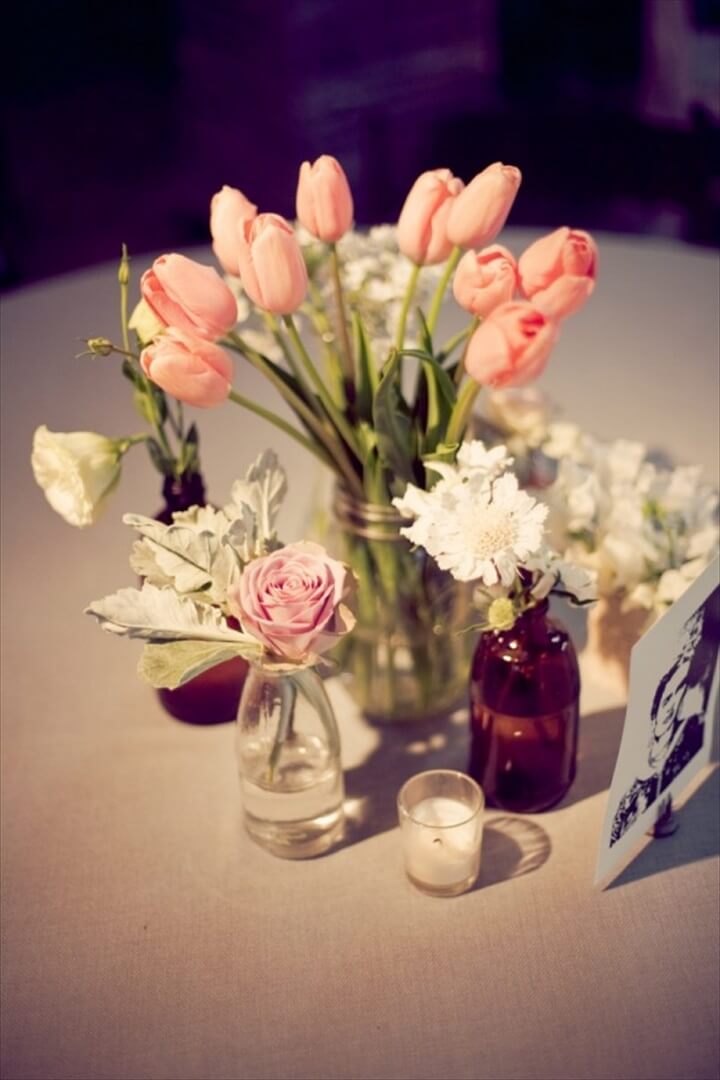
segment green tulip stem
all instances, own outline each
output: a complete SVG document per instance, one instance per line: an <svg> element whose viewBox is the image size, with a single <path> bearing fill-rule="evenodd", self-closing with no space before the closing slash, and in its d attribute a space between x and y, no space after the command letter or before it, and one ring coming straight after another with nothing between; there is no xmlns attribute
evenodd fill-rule
<svg viewBox="0 0 720 1080"><path fill-rule="evenodd" d="M354 431L345 417L334 402L327 388L326 384L320 375L301 338L291 315L285 315L283 319L291 339L330 419L355 456L360 460L361 456Z"/></svg>
<svg viewBox="0 0 720 1080"><path fill-rule="evenodd" d="M332 273L336 299L337 315L342 346L341 353L341 361L343 365L345 380L345 395L349 402L354 400L354 369L353 354L348 329L340 270L340 263L336 243L330 244Z"/></svg>
<svg viewBox="0 0 720 1080"><path fill-rule="evenodd" d="M328 376L332 382L332 386L339 408L344 409L346 404L344 381L342 367L337 348L330 344L336 341L336 336L326 310L322 295L316 284L310 279L309 288L312 303L307 306L306 312L318 336L325 355Z"/></svg>
<svg viewBox="0 0 720 1080"><path fill-rule="evenodd" d="M120 286L120 292L121 326L124 348L127 353L130 348L129 340L128 317L128 289L130 277L129 261L127 247L123 242L122 247L121 259L118 271L118 278Z"/></svg>
<svg viewBox="0 0 720 1080"><path fill-rule="evenodd" d="M446 290L452 275L462 254L462 250L458 245L453 249L448 259L442 276L437 287L431 303L427 320L427 325L431 337L434 333L441 306L443 302Z"/></svg>
<svg viewBox="0 0 720 1080"><path fill-rule="evenodd" d="M244 356L258 371L266 377L296 414L313 433L327 453L328 459L342 476L349 490L359 497L363 497L362 484L349 459L343 442L337 438L336 429L326 427L306 404L276 373L261 354L248 345L236 331L231 331L224 340L229 345Z"/></svg>
<svg viewBox="0 0 720 1080"><path fill-rule="evenodd" d="M446 439L446 443L451 444L460 442L462 438L476 398L481 388L480 384L469 378L460 391L448 424Z"/></svg>
<svg viewBox="0 0 720 1080"><path fill-rule="evenodd" d="M270 410L266 409L231 389L229 399L257 415L288 435L312 454L326 466L328 463L328 458L317 446L304 436L288 422Z"/></svg>
<svg viewBox="0 0 720 1080"><path fill-rule="evenodd" d="M411 272L400 312L399 320L396 338L396 348L400 351L404 348L406 327L409 310L416 287L421 267L417 264L413 264L413 268Z"/></svg>
<svg viewBox="0 0 720 1080"><path fill-rule="evenodd" d="M456 386L459 387L462 381L463 376L465 372L465 361L471 338L480 324L482 320L479 316L475 316L466 331L466 339L464 348L456 369L454 378Z"/></svg>
<svg viewBox="0 0 720 1080"><path fill-rule="evenodd" d="M118 440L117 441L118 450L121 456L123 456L134 446L147 441L152 437L145 433L144 433L131 436L128 436Z"/></svg>

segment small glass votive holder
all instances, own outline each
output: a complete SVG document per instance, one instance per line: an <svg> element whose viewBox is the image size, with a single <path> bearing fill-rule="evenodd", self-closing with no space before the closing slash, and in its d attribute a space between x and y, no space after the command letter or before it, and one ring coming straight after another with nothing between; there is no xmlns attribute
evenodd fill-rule
<svg viewBox="0 0 720 1080"><path fill-rule="evenodd" d="M479 874L483 826L484 794L478 784L466 774L452 770L431 770L417 774L408 780L399 791L397 802L406 874L412 883L426 894L442 897L459 895L473 886Z"/></svg>

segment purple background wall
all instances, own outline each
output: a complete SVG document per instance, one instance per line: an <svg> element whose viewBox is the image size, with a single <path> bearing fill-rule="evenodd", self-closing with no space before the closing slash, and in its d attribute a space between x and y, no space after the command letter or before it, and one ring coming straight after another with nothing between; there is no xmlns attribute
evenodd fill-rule
<svg viewBox="0 0 720 1080"><path fill-rule="evenodd" d="M415 176L424 168L447 165L466 180L494 159L518 164L526 176L511 223L552 227L563 222L581 227L668 235L706 246L719 243L720 185L718 174L720 0L331 0L126 0L114 6L85 0L23 0L4 17L6 91L0 146L0 189L5 209L0 240L0 278L7 287L115 257L123 239L134 253L206 242L209 197L225 182L239 187L263 208L293 215L297 165L326 151L340 158L352 182L359 224L394 219Z"/></svg>

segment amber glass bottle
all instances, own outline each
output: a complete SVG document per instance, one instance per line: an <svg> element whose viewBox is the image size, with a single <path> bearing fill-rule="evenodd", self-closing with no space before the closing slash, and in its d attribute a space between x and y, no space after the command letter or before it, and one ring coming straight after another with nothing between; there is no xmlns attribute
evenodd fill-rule
<svg viewBox="0 0 720 1080"><path fill-rule="evenodd" d="M510 631L486 631L481 637L474 656L470 687L471 709L471 757L468 771L482 786L489 804L514 812L539 812L561 800L573 782L576 768L580 681L575 649L565 629L549 617L546 600L523 613Z"/></svg>
<svg viewBox="0 0 720 1080"><path fill-rule="evenodd" d="M210 724L234 721L236 717L241 693L248 669L245 659L238 657L212 668L175 690L163 689L157 691L159 699L166 711L176 719L193 724ZM172 514L196 506L206 506L205 490L202 476L198 473L191 473L178 478L165 478L162 491L165 504L155 519L167 525L172 524Z"/></svg>

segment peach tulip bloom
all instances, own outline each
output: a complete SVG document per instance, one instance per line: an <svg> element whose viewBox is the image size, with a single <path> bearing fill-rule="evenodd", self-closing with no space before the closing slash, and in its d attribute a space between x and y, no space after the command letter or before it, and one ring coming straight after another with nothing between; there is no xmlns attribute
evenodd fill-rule
<svg viewBox="0 0 720 1080"><path fill-rule="evenodd" d="M171 327L154 342L143 350L140 357L141 366L148 378L166 392L184 403L201 408L209 408L222 403L230 393L233 368L231 359L221 347L195 335Z"/></svg>
<svg viewBox="0 0 720 1080"><path fill-rule="evenodd" d="M448 237L453 245L470 248L481 248L489 244L502 229L514 201L522 179L520 169L496 162L477 175L454 202L448 219L447 228Z"/></svg>
<svg viewBox="0 0 720 1080"><path fill-rule="evenodd" d="M453 176L449 169L438 169L422 173L414 183L407 196L398 221L397 237L400 250L417 265L432 265L445 261L453 246L447 235L447 221L455 200L464 187L462 180Z"/></svg>
<svg viewBox="0 0 720 1080"><path fill-rule="evenodd" d="M539 376L544 369L549 355L557 336L557 324L527 301L509 301L495 308L470 339L465 357L465 366L469 375L480 384L488 384L495 388L524 385Z"/></svg>
<svg viewBox="0 0 720 1080"><path fill-rule="evenodd" d="M499 305L511 299L517 286L517 266L513 255L501 245L493 245L478 252L468 251L459 262L453 281L453 293L458 304L467 311L479 317L486 317Z"/></svg>
<svg viewBox="0 0 720 1080"><path fill-rule="evenodd" d="M298 241L292 228L283 217L271 213L259 214L253 221L246 220L241 223L239 230L239 270L243 286L250 299L257 305L265 310L278 315L292 314L304 300L308 283L306 267Z"/></svg>
<svg viewBox="0 0 720 1080"><path fill-rule="evenodd" d="M327 243L335 243L350 229L353 218L353 199L346 175L338 161L332 156L322 155L312 165L307 160L300 167L296 198L297 218L307 231L317 238Z"/></svg>
<svg viewBox="0 0 720 1080"><path fill-rule="evenodd" d="M553 318L562 319L576 311L584 304L593 291L597 270L597 246L588 232L562 227L530 245L519 259L518 268L522 291L531 299L535 305Z"/></svg>
<svg viewBox="0 0 720 1080"><path fill-rule="evenodd" d="M211 340L217 339L232 328L237 321L237 301L228 287L213 267L204 266L180 254L170 254L159 257L141 278L141 292L145 301L163 324Z"/></svg>
<svg viewBox="0 0 720 1080"><path fill-rule="evenodd" d="M227 274L238 275L238 228L241 221L246 219L253 220L257 214L257 207L239 190L226 185L212 197L210 213L210 229L213 240L213 250L221 265Z"/></svg>

